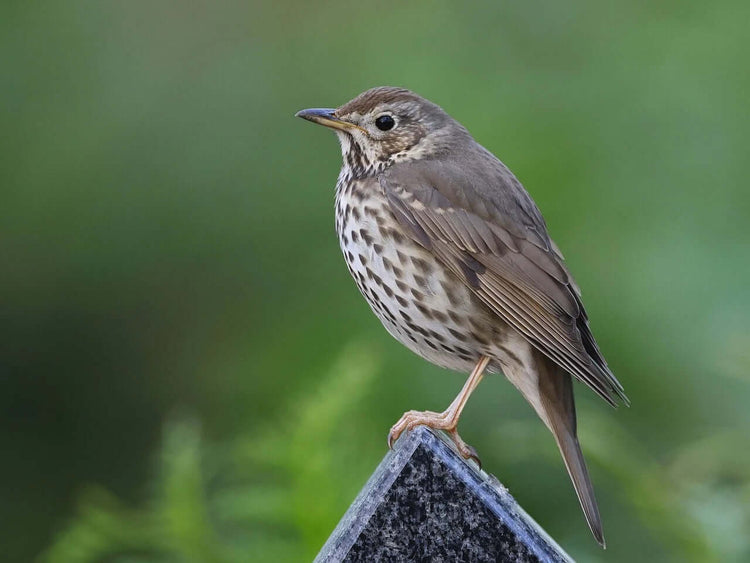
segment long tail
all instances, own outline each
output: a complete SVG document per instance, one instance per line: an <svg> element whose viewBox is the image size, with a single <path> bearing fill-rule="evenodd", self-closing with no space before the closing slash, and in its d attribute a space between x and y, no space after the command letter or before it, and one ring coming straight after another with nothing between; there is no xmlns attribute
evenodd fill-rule
<svg viewBox="0 0 750 563"><path fill-rule="evenodd" d="M577 437L575 407L572 380L571 376L539 353L537 362L539 377L540 408L545 412L539 414L553 434L576 492L590 530L600 545L606 547L601 520L593 488Z"/></svg>
<svg viewBox="0 0 750 563"><path fill-rule="evenodd" d="M588 525L599 544L605 548L602 524L592 485L576 434L576 416L571 376L540 352L529 345L529 355L526 363L506 366L505 375L521 392L553 434L573 484ZM528 370L533 370L537 376L536 380Z"/></svg>

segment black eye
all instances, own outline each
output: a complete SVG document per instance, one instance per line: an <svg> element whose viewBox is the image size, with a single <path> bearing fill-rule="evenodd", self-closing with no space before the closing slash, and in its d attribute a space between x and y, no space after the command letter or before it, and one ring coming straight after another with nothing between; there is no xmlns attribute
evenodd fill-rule
<svg viewBox="0 0 750 563"><path fill-rule="evenodd" d="M378 117L375 121L376 127L382 131L387 131L393 128L395 124L395 121L392 116L388 115L389 114L385 114Z"/></svg>

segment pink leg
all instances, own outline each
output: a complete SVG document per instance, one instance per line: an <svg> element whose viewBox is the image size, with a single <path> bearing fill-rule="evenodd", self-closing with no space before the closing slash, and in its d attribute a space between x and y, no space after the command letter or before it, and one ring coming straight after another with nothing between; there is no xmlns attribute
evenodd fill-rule
<svg viewBox="0 0 750 563"><path fill-rule="evenodd" d="M446 431L456 446L461 455L465 458L472 458L479 463L479 459L475 450L461 439L457 431L457 425L462 411L471 394L483 378L483 374L490 360L488 356L482 356L476 365L459 394L445 411L441 413L429 411L407 411L390 430L388 438L388 443L391 448L393 444L405 430L410 430L420 425L424 425L434 429L438 429Z"/></svg>

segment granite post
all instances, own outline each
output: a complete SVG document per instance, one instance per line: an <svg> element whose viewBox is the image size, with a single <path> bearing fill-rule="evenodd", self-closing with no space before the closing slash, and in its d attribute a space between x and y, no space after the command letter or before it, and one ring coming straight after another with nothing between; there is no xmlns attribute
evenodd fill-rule
<svg viewBox="0 0 750 563"><path fill-rule="evenodd" d="M315 561L323 563L344 562L414 561L445 562L564 562L572 560L518 504L496 478L478 469L473 462L466 462L442 435L423 426L401 436L393 451L387 454L320 551Z"/></svg>

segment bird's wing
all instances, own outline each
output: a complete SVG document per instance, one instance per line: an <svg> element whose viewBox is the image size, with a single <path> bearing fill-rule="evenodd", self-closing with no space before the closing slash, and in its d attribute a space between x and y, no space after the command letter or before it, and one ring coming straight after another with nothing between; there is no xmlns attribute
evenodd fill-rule
<svg viewBox="0 0 750 563"><path fill-rule="evenodd" d="M627 402L622 387L609 369L592 335L578 289L563 262L561 255L547 235L545 223L533 201L510 171L490 153L483 150L473 156L454 160L445 158L392 165L379 175L378 179L394 215L412 237L451 270L494 312L558 365L585 383L613 406L617 398Z"/></svg>

